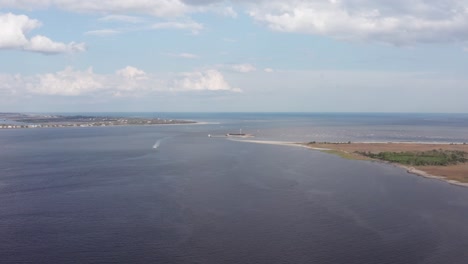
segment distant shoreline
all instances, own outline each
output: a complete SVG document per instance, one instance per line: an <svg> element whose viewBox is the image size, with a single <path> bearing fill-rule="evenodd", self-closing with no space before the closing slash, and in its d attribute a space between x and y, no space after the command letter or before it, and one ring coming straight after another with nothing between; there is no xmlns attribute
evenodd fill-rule
<svg viewBox="0 0 468 264"><path fill-rule="evenodd" d="M166 119L158 118L145 118L131 117L109 116L87 116L81 115L69 116L59 115L37 114L7 113L0 113L0 120L4 120L0 125L0 129L25 129L48 128L97 127L131 126L141 126L164 125L176 125L199 124L204 124L195 121L189 120Z"/></svg>
<svg viewBox="0 0 468 264"><path fill-rule="evenodd" d="M276 141L250 140L244 140L230 139L234 141L285 146L301 147L320 151L339 156L346 159L357 160L364 160L388 164L405 169L408 173L426 178L440 180L450 184L464 187L468 187L468 163L463 163L454 165L442 166L410 166L402 164L389 162L376 159L372 159L357 153L354 151L371 152L393 151L397 152L414 151L426 151L434 149L453 150L458 150L468 152L468 145L463 143L453 143L449 144L445 143L407 142L363 143L317 143L313 144L307 143Z"/></svg>

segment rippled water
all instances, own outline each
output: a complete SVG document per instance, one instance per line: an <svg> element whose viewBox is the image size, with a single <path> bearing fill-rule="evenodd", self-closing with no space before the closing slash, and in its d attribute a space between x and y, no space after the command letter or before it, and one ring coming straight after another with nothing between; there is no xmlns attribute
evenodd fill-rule
<svg viewBox="0 0 468 264"><path fill-rule="evenodd" d="M409 140L451 142L468 141L468 117L463 115L369 115L341 115L205 114L185 117L216 123L208 125L42 129L0 131L0 263L306 263L468 263L468 189L408 174L402 169L380 163L345 160L332 155L300 148L235 142L220 138L207 138L208 134L223 134L240 128L263 139L306 141L311 140L376 141Z"/></svg>

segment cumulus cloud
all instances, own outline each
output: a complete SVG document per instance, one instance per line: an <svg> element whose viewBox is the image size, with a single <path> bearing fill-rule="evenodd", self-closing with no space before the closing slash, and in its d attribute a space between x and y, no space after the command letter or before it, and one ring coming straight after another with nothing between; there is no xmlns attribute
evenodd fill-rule
<svg viewBox="0 0 468 264"><path fill-rule="evenodd" d="M38 20L32 19L25 15L17 15L10 13L5 14L0 14L0 28L2 32L0 35L0 49L16 49L47 54L55 54L64 53L81 52L85 50L86 48L84 43L79 43L71 42L67 44L53 41L47 37L41 35L37 35L30 38L26 35L31 31L41 26L41 24Z"/></svg>
<svg viewBox="0 0 468 264"><path fill-rule="evenodd" d="M53 73L38 75L36 84L29 84L29 88L31 92L40 94L74 96L94 92L104 88L104 81L102 77L94 74L92 68L89 68L85 71L78 71L68 66L65 70Z"/></svg>
<svg viewBox="0 0 468 264"><path fill-rule="evenodd" d="M158 84L159 80L155 78L150 76L144 71L135 67L131 66L127 66L124 68L116 71L116 76L111 76L112 80L109 79L108 86L113 88L112 95L116 96L135 95L139 93L144 93L153 90L157 90L160 88Z"/></svg>
<svg viewBox="0 0 468 264"><path fill-rule="evenodd" d="M168 76L161 78L153 74L149 74L142 70L132 66L127 66L110 74L96 74L91 67L85 70L78 70L68 67L58 72L33 75L7 74L0 74L0 95L22 95L33 94L55 96L136 96L151 94L152 92L187 91L227 91L238 92L241 90L232 87L226 81L221 73L215 70L185 73L175 76Z"/></svg>
<svg viewBox="0 0 468 264"><path fill-rule="evenodd" d="M68 67L65 70L54 73L36 75L34 79L30 80L28 87L29 91L37 94L54 95L73 96L95 94L103 94L120 96L129 95L135 95L141 92L145 92L149 90L158 88L154 85L159 81L156 79L152 79L142 70L132 66L127 66L124 68L116 71L115 74L98 74L94 73L92 68L89 68L85 71L81 71Z"/></svg>
<svg viewBox="0 0 468 264"><path fill-rule="evenodd" d="M0 36L0 48L15 48L22 47L30 42L25 35L25 34L32 30L41 26L41 24L38 20L32 19L24 15L15 15L11 13L5 14L0 14L0 28L2 29L2 33Z"/></svg>
<svg viewBox="0 0 468 264"><path fill-rule="evenodd" d="M241 92L241 90L237 88L234 88L228 84L223 75L219 71L215 70L208 70L204 71L198 71L181 74L181 78L173 81L173 90L180 91L224 91Z"/></svg>
<svg viewBox="0 0 468 264"><path fill-rule="evenodd" d="M85 43L78 43L72 42L68 44L61 43L59 42L55 42L44 36L38 35L31 38L30 42L23 46L24 50L43 53L50 54L54 54L72 52L82 52L86 50Z"/></svg>
<svg viewBox="0 0 468 264"><path fill-rule="evenodd" d="M286 32L294 32L327 35L338 39L353 40L375 41L399 45L409 45L424 42L455 42L468 40L468 15L467 2L463 0L404 1L400 0L395 1L377 0L337 0L319 1L297 0L286 1L272 0L258 3L252 6L249 11L249 15L256 20L265 24L271 29Z"/></svg>
<svg viewBox="0 0 468 264"><path fill-rule="evenodd" d="M468 4L466 0L396 0L392 1L382 0L262 0L251 1L241 0L236 1L214 0L106 0L102 1L86 0L0 0L0 8L21 8L30 10L36 8L56 8L68 11L107 14L111 14L100 19L100 21L117 21L129 23L137 23L141 21L139 17L126 15L126 14L147 15L163 18L174 19L187 18L190 14L198 12L212 12L233 17L237 16L235 9L246 11L253 19L265 25L272 30L329 36L341 40L373 41L397 45L411 45L419 43L444 42L468 42ZM190 22L162 22L154 25L154 29L184 29L196 34L204 28L202 24ZM34 21L23 25L23 35L28 29L35 28ZM14 41L25 41L20 34L16 34Z"/></svg>
<svg viewBox="0 0 468 264"><path fill-rule="evenodd" d="M173 21L175 22L162 22L153 24L152 27L154 29L171 29L184 30L188 30L192 32L193 34L197 34L203 29L203 25L199 23L193 21L177 22Z"/></svg>
<svg viewBox="0 0 468 264"><path fill-rule="evenodd" d="M144 71L139 69L135 67L130 66L126 66L126 67L122 69L117 71L116 74L123 77L127 79L147 79L147 75Z"/></svg>
<svg viewBox="0 0 468 264"><path fill-rule="evenodd" d="M266 68L265 67L264 72L269 73L271 73L275 71L271 68Z"/></svg>
<svg viewBox="0 0 468 264"><path fill-rule="evenodd" d="M139 93L141 91L146 91L153 86L150 82L156 83L156 80L150 80L145 72L137 68L129 66L119 70L114 74L96 74L91 67L85 70L77 70L69 66L63 70L53 73L49 73L26 76L17 74L13 75L4 74L0 76L0 90L14 92L18 94L34 94L56 96L71 96L94 95L112 96L113 95L131 95Z"/></svg>

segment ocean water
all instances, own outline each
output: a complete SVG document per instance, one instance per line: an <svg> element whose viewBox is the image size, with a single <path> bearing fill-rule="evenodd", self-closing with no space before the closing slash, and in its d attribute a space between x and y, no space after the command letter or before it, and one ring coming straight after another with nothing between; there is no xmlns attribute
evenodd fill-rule
<svg viewBox="0 0 468 264"><path fill-rule="evenodd" d="M468 189L406 173L403 169L382 163L346 160L326 153L301 148L240 142L206 136L241 131L257 135L255 139L294 141L375 141L468 142L468 115L449 114L190 114L163 113L163 117L189 119L207 122L202 125L178 125L8 130L0 130L0 263L351 263L468 263ZM162 116L154 113L131 113L132 116Z"/></svg>

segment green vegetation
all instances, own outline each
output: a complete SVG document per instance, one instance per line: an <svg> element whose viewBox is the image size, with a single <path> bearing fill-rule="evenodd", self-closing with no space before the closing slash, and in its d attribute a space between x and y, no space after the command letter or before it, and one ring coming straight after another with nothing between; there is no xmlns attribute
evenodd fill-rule
<svg viewBox="0 0 468 264"><path fill-rule="evenodd" d="M430 151L412 152L382 152L378 153L364 152L357 152L357 153L365 156L371 158L383 160L407 165L420 166L427 166L431 165L440 166L455 165L453 164L463 163L468 161L467 156L468 153L461 151L435 150Z"/></svg>
<svg viewBox="0 0 468 264"><path fill-rule="evenodd" d="M323 152L336 155L342 158L352 160L368 160L368 158L362 156L347 152L339 150L333 150L329 149L331 150L320 150Z"/></svg>

